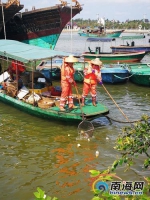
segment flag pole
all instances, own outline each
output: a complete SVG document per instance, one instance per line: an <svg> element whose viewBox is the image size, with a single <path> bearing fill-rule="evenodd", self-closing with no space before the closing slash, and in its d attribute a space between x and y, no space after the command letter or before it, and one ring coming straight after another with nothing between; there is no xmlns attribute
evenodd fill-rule
<svg viewBox="0 0 150 200"><path fill-rule="evenodd" d="M71 1L71 54L72 52L72 0Z"/></svg>

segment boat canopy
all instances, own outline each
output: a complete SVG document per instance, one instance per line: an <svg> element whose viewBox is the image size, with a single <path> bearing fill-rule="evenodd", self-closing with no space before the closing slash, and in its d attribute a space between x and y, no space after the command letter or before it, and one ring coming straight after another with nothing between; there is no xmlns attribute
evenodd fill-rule
<svg viewBox="0 0 150 200"><path fill-rule="evenodd" d="M4 56L3 57L9 58L20 61L21 62L27 63L31 62L46 59L50 59L58 56L60 57L67 56L70 54L64 52L47 49L40 47L27 44L18 41L12 40L6 40L2 39L4 40L0 40L0 56Z"/></svg>
<svg viewBox="0 0 150 200"><path fill-rule="evenodd" d="M97 37L95 38L87 38L87 41L92 42L99 42L97 41L102 42L108 42L115 41L115 38L107 38Z"/></svg>
<svg viewBox="0 0 150 200"><path fill-rule="evenodd" d="M130 40L137 39L141 39L145 38L145 35L136 35L134 36L123 36L122 35L121 40Z"/></svg>

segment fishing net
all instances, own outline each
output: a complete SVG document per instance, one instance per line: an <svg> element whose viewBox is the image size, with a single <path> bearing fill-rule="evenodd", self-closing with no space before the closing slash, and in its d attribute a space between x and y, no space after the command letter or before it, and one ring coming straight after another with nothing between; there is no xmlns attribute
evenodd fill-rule
<svg viewBox="0 0 150 200"><path fill-rule="evenodd" d="M89 138L93 136L94 127L92 123L90 121L84 120L78 125L78 133L80 137L85 138Z"/></svg>

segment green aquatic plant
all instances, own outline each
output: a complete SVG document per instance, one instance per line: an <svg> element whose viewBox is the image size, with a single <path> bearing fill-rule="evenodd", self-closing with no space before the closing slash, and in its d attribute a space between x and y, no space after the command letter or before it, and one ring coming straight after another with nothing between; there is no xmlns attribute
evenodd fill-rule
<svg viewBox="0 0 150 200"><path fill-rule="evenodd" d="M41 189L42 188L37 187L37 192L34 192L34 196L36 197L35 200L58 200L58 198L54 197L53 198L49 196L48 196L44 193L46 192Z"/></svg>
<svg viewBox="0 0 150 200"><path fill-rule="evenodd" d="M114 148L120 152L122 156L119 159L115 160L113 164L111 169L114 170L119 165L123 165L121 164L125 163L127 167L127 169L134 164L134 158L138 157L141 154L145 154L146 158L144 159L143 164L144 168L148 168L150 165L150 157L149 153L150 145L150 127L149 116L147 115L143 115L140 121L134 124L133 126L129 127L124 127L122 130L122 132L118 137L116 141L117 145Z"/></svg>
<svg viewBox="0 0 150 200"><path fill-rule="evenodd" d="M90 170L92 183L92 190L95 196L91 199L94 200L103 200L107 199L112 200L119 200L123 199L124 196L114 195L109 194L107 188L105 188L105 183L108 183L117 179L121 180L122 179L112 172L120 165L126 164L127 167L125 171L130 169L130 168L134 163L134 158L138 157L141 154L145 154L146 158L144 158L143 162L143 166L146 168L150 167L150 157L149 153L150 145L150 123L149 121L150 117L147 115L143 115L140 121L129 127L123 127L122 132L118 137L116 141L117 145L113 147L121 153L121 157L117 159L113 162L112 166L108 168L109 169L101 172L96 170ZM124 199L129 200L149 200L150 192L150 177L144 177L144 180L146 184L144 185L143 194L141 195L126 195ZM99 183L103 183L104 188L100 188L94 187Z"/></svg>

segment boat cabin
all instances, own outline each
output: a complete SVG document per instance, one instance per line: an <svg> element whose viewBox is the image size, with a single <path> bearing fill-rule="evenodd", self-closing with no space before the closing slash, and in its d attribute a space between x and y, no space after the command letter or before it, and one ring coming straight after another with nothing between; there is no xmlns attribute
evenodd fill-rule
<svg viewBox="0 0 150 200"><path fill-rule="evenodd" d="M116 42L116 39L114 38L87 38L85 46L86 51L85 52L85 53L96 54L111 53L112 53L112 49L111 51L110 46L111 45Z"/></svg>

